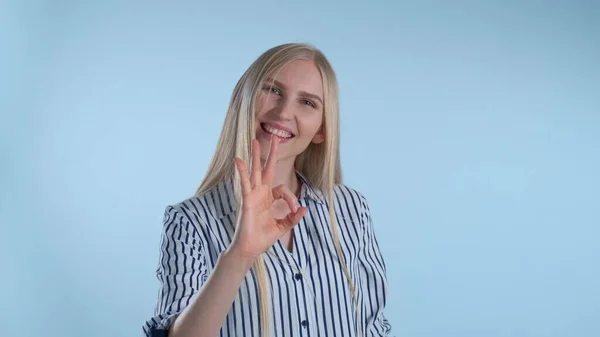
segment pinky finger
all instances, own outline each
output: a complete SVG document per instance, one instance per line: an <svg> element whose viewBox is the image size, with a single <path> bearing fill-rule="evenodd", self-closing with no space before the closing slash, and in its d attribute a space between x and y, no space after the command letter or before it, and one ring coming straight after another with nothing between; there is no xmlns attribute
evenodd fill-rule
<svg viewBox="0 0 600 337"><path fill-rule="evenodd" d="M245 163L239 158L237 157L233 160L235 160L236 167L239 173L241 182L242 192L243 195L247 195L251 190L251 185L247 169Z"/></svg>

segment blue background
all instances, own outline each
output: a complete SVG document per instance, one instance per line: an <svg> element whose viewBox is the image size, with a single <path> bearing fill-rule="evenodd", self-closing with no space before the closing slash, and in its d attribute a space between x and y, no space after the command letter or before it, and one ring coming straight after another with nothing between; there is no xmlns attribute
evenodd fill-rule
<svg viewBox="0 0 600 337"><path fill-rule="evenodd" d="M190 196L200 183L215 146L233 86L250 63L267 48L289 41L313 43L325 52L340 77L342 117L342 159L346 183L364 193L370 201L380 245L387 262L391 288L387 313L395 336L433 337L446 336L600 336L600 5L594 1L373 1L369 2L195 1L37 1L4 1L0 7L1 217L0 328L4 336L137 336L154 307L158 286L154 273L157 263L163 207Z"/></svg>

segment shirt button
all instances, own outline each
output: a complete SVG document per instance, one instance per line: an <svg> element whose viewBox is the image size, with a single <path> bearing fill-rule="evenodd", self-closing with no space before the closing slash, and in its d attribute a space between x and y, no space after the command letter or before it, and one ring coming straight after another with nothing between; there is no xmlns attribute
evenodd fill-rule
<svg viewBox="0 0 600 337"><path fill-rule="evenodd" d="M301 324L305 329L308 325L308 321L307 320L303 320L301 323Z"/></svg>
<svg viewBox="0 0 600 337"><path fill-rule="evenodd" d="M298 280L302 279L302 274L300 273L296 273L295 275L295 279Z"/></svg>

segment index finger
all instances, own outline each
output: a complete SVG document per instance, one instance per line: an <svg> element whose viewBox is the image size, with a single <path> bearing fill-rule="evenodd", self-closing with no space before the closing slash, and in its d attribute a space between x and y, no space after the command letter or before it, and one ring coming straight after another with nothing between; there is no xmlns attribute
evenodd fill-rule
<svg viewBox="0 0 600 337"><path fill-rule="evenodd" d="M268 155L267 160L265 164L263 177L266 183L270 185L273 183L275 170L275 165L277 161L277 153L279 141L279 137L273 136L271 138L270 149Z"/></svg>

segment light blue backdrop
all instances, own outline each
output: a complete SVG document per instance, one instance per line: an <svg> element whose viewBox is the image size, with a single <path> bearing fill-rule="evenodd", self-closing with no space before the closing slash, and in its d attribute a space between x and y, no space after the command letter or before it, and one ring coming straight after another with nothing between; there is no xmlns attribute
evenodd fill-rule
<svg viewBox="0 0 600 337"><path fill-rule="evenodd" d="M199 184L214 149L233 86L246 67L266 48L288 41L312 42L327 54L338 73L341 88L343 165L347 184L363 192L370 201L381 248L387 263L391 288L387 312L395 336L433 337L520 336L600 336L600 6L595 1L374 1L370 2L196 1L161 2L155 1L8 1L0 7L1 67L1 218L0 335L9 336L129 337L141 335L141 325L152 313L158 285L155 274L163 208L190 195Z"/></svg>

